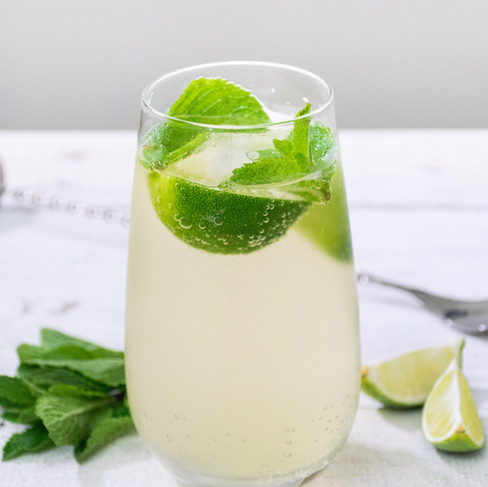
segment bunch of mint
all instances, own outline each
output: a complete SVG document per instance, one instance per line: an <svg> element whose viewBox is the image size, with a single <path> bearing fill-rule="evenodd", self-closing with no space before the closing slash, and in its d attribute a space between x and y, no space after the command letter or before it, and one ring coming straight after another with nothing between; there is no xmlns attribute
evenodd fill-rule
<svg viewBox="0 0 488 487"><path fill-rule="evenodd" d="M45 328L41 330L41 346L19 345L17 352L21 363L15 377L0 376L0 405L2 409L2 418L10 422L30 425L25 431L13 435L3 447L3 461L9 460L25 453L38 452L55 446L74 445L74 457L81 462L118 437L134 429L127 401L124 368L124 354L64 334L55 330Z"/></svg>

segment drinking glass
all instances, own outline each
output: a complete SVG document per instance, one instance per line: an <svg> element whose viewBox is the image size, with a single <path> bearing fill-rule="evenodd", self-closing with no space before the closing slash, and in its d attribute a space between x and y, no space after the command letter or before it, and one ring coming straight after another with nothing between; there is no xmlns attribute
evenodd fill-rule
<svg viewBox="0 0 488 487"><path fill-rule="evenodd" d="M357 300L346 197L335 120L332 89L318 76L296 67L261 62L225 62L197 66L175 71L154 81L144 90L132 203L126 310L126 367L129 403L138 433L170 472L184 485L217 487L294 486L330 462L346 441L356 411L360 386L360 359ZM223 79L237 85L235 97Z"/></svg>

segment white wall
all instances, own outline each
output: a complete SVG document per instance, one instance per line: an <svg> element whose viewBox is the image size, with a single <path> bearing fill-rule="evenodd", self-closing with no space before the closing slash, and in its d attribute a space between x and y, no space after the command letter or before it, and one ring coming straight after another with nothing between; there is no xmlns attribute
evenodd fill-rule
<svg viewBox="0 0 488 487"><path fill-rule="evenodd" d="M135 128L138 123L138 106L141 89L151 79L170 70L192 64L225 59L257 59L293 64L315 71L335 87L339 125L345 127L488 127L488 0L95 0L0 0L0 128Z"/></svg>

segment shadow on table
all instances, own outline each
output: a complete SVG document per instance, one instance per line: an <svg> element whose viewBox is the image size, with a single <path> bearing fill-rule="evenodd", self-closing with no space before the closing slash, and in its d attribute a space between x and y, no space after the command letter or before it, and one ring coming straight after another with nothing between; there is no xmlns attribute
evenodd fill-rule
<svg viewBox="0 0 488 487"><path fill-rule="evenodd" d="M488 388L472 388L471 390L475 399L476 403L479 408L481 405L485 405L483 409L488 409Z"/></svg>
<svg viewBox="0 0 488 487"><path fill-rule="evenodd" d="M136 434L132 434L120 439L78 467L78 475L79 485L86 487L100 487L110 485L119 485L121 478L125 479L123 485L142 485L138 480L146 481L145 475L147 468L147 462L158 462L144 445L141 439ZM164 469L155 468L151 469L152 485L165 485L164 480ZM161 474L159 478L159 471Z"/></svg>
<svg viewBox="0 0 488 487"><path fill-rule="evenodd" d="M403 485L405 469L410 465L415 465L423 470L426 474L435 475L435 469L429 467L428 462L419 466L419 456L415 452L409 453L405 449L389 448L380 449L355 441L349 441L343 451L331 465L311 476L300 487L360 487L364 486L387 487Z"/></svg>
<svg viewBox="0 0 488 487"><path fill-rule="evenodd" d="M398 291L383 288L379 288L368 289L358 285L358 292L360 301L375 303L379 303L383 305L391 305L406 308L415 308L423 310L424 309L421 303L414 297Z"/></svg>
<svg viewBox="0 0 488 487"><path fill-rule="evenodd" d="M0 205L0 233L7 232L23 226L29 226L33 224L37 217L38 212L31 208L25 207L5 207Z"/></svg>
<svg viewBox="0 0 488 487"><path fill-rule="evenodd" d="M396 427L409 432L420 430L421 426L421 408L402 410L397 410L385 408L379 408L378 411L384 420Z"/></svg>
<svg viewBox="0 0 488 487"><path fill-rule="evenodd" d="M487 483L483 485L488 485L488 451L486 446L482 449L477 451L460 453L436 450L439 457L445 464L454 468L458 467L461 465L465 468L470 468L478 466L483 459L486 466L485 477ZM484 430L487 431L488 421L484 421Z"/></svg>

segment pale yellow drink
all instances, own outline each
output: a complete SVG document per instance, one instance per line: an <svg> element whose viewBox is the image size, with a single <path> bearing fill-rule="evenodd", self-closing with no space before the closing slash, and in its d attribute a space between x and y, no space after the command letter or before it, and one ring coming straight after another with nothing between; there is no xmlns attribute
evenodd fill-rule
<svg viewBox="0 0 488 487"><path fill-rule="evenodd" d="M360 380L358 317L354 269L351 257L340 258L327 248L333 245L327 235L337 227L346 228L345 245L349 244L347 213L341 169L337 161L329 202L311 204L278 240L253 252L240 254L213 253L187 245L160 222L148 189L148 172L136 163L133 199L127 297L127 379L131 410L138 431L166 466L176 474L198 485L212 484L225 486L242 483L292 485L328 463L346 440L356 411ZM194 176L205 184L211 184L215 171L210 169L212 153L204 150L165 172ZM231 166L242 160L237 153ZM181 219L182 227L192 222Z"/></svg>

